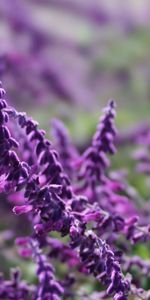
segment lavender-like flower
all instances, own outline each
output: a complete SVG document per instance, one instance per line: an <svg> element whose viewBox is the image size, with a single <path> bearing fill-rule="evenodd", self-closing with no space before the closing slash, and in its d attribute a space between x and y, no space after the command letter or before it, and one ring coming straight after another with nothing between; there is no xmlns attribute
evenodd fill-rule
<svg viewBox="0 0 150 300"><path fill-rule="evenodd" d="M93 138L91 147L88 148L83 155L83 161L79 178L86 182L85 183L85 187L87 187L91 186L92 189L95 190L96 185L101 183L104 179L105 171L106 169L109 165L109 161L106 155L107 153L110 154L114 154L116 150L115 146L114 145L114 139L116 135L116 131L114 123L115 113L115 103L112 99L104 111L104 115L100 120L97 130Z"/></svg>
<svg viewBox="0 0 150 300"><path fill-rule="evenodd" d="M121 271L120 266L114 254L106 243L100 239L91 231L87 231L84 236L79 238L78 234L75 239L75 232L72 232L73 241L72 242L72 246L75 247L79 246L79 251L80 257L86 268L87 268L88 272L93 274L99 280L105 285L107 286L107 294L109 295L114 294L114 300L118 299L122 299L127 300L129 291L130 285L129 281L124 279Z"/></svg>
<svg viewBox="0 0 150 300"><path fill-rule="evenodd" d="M54 269L51 264L47 262L46 258L41 252L39 248L36 240L32 240L31 238L30 242L30 246L33 254L33 257L38 267L37 271L37 275L39 280L39 284L37 292L35 298L35 300L50 300L48 299L57 300L62 299L63 292L64 292L63 288L58 281L57 282L54 276Z"/></svg>
<svg viewBox="0 0 150 300"><path fill-rule="evenodd" d="M29 175L28 174L28 168L27 164L23 162L21 163L17 155L12 149L18 147L18 144L15 139L12 138L8 128L6 125L9 119L8 113L6 111L7 107L7 103L6 102L3 98L5 94L4 88L0 87L0 145L1 149L0 168L0 173L1 175L5 175L5 189L9 189L14 187L17 189L16 190L23 186L26 182Z"/></svg>
<svg viewBox="0 0 150 300"><path fill-rule="evenodd" d="M55 146L60 156L61 163L63 167L65 172L68 174L69 178L71 178L72 179L74 174L73 163L75 161L78 159L79 155L77 151L73 145L70 138L69 133L67 129L64 124L60 120L56 119L55 118L52 122L52 133L54 137L55 141L54 139Z"/></svg>
<svg viewBox="0 0 150 300"><path fill-rule="evenodd" d="M1 273L0 276L0 299L2 300L6 299L17 300L23 300L27 299L30 295L31 299L30 297L31 300L34 293L34 287L32 286L26 285L28 284L24 281L21 281L20 275L20 271L18 269L14 269L11 273L11 277L10 280L5 280L2 275Z"/></svg>
<svg viewBox="0 0 150 300"><path fill-rule="evenodd" d="M22 205L17 205L13 209L16 215L27 214L33 232L32 237L20 239L18 243L22 248L20 252L25 258L32 255L38 267L37 276L40 282L37 286L35 300L50 299L56 300L61 299L62 295L67 298L66 290L62 288L68 285L65 280L61 283L55 279L53 267L48 262L47 257L52 257L77 268L82 273L91 274L107 288L106 295L111 297L115 300L127 300L129 295L133 294L131 286L131 280L123 276L120 264L121 260L118 252L118 242L120 242L120 235L133 243L140 242L146 242L150 236L150 229L148 225L138 222L137 216L129 213L128 209L135 209L129 204L129 200L130 193L123 191L127 187L121 182L113 180L105 174L107 155L115 153L114 140L117 131L114 126L115 106L113 100L109 103L104 116L101 120L92 141L92 145L88 151L84 153L83 165L81 169L82 173L81 179L84 180L83 175L84 173L86 184L82 189L83 195L75 195L74 189L59 160L59 156L49 141L45 137L45 131L38 129L38 124L23 113L19 113L8 105L3 99L4 91L1 87L0 112L0 128L1 132L0 146L2 146L2 153L0 162L1 180L3 179L5 190L9 183L9 191L24 190L24 197ZM21 156L19 152L23 150L23 144L16 144L8 129L9 127L13 134L11 122L17 124L22 135L32 146L34 150L33 156L37 158L35 170L35 163L29 167L27 163L21 163ZM62 237L67 236L66 245L59 244L48 235L54 232L58 232ZM14 145L18 146L17 156ZM93 192L96 188L97 199ZM73 295L69 286L69 295ZM68 258L63 258L68 252ZM118 214L122 208L122 215ZM87 199L90 193L91 200ZM57 251L62 251L61 256ZM24 167L27 171L23 173ZM42 251L49 254L42 254Z"/></svg>
<svg viewBox="0 0 150 300"><path fill-rule="evenodd" d="M11 118L15 120L21 128L30 143L31 146L32 143L35 150L35 155L38 160L38 164L40 167L39 174L38 172L39 176L44 176L44 182L48 184L52 184L61 185L62 187L62 194L63 198L71 198L72 194L72 191L70 182L68 177L63 171L63 169L58 159L58 153L51 147L51 143L45 138L45 131L41 130L38 129L38 123L31 119L27 117L25 113L18 113L16 110L8 109L7 112ZM33 178L33 187L35 183L34 179Z"/></svg>

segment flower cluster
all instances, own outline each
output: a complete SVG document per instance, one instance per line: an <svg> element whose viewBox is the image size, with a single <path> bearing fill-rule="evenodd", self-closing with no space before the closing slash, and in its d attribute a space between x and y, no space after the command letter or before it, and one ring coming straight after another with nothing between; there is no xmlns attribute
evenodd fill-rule
<svg viewBox="0 0 150 300"><path fill-rule="evenodd" d="M78 160L79 156L79 155L76 148L73 145L70 139L70 137L66 127L65 128L64 124L59 120L56 119L52 121L52 133L54 137L54 140L56 144L55 146L57 150L58 149L62 166L63 166L64 170L68 175L71 178L73 178L73 169L72 164L73 162Z"/></svg>
<svg viewBox="0 0 150 300"><path fill-rule="evenodd" d="M83 161L81 164L81 170L79 176L79 178L85 180L84 188L86 185L87 187L91 186L94 191L98 183L104 180L104 173L105 169L109 166L109 161L107 158L106 154L114 154L115 152L114 139L116 135L116 130L114 125L115 111L115 103L112 99L108 105L108 106L105 110L105 114L100 120L100 122L97 128L97 130L93 138L91 147L88 148L83 155Z"/></svg>
<svg viewBox="0 0 150 300"><path fill-rule="evenodd" d="M4 299L21 300L26 299L26 297L30 295L30 296L34 293L34 289L32 286L28 286L26 282L22 281L21 280L20 276L20 272L18 269L14 269L11 273L11 279L6 281L1 274L0 279L0 299Z"/></svg>
<svg viewBox="0 0 150 300"><path fill-rule="evenodd" d="M74 286L79 284L78 273L83 277L87 276L97 284L102 284L106 291L99 294L100 299L127 300L141 293L142 282L136 282L132 268L134 264L143 269L144 276L149 267L149 263L144 262L138 258L130 257L132 247L136 244L149 242L150 236L150 228L147 213L143 207L139 206L137 195L134 194L121 172L113 176L109 171L110 162L107 156L116 152L115 141L117 132L114 124L115 112L115 102L111 100L108 104L100 121L90 147L82 154L73 146L63 125L58 121L53 122L57 151L52 143L45 136L45 132L39 129L38 124L24 113L20 113L8 105L4 98L5 92L1 85L0 90L0 142L1 152L0 163L1 191L9 200L11 195L22 201L16 200L13 209L15 215L22 220L22 215L25 214L26 220L30 225L26 234L23 230L22 237L16 236L16 243L19 253L24 259L33 260L38 268L34 275L37 279L33 285L20 280L19 270L13 272L10 280L4 280L3 275L0 280L0 299L33 300L50 300L71 299L76 299L82 291L78 293ZM57 270L57 263L60 269L64 264L63 278ZM71 266L73 274L67 275ZM90 299L91 295L87 295L85 299ZM82 299L86 296L83 290ZM129 271L132 276L127 275Z"/></svg>

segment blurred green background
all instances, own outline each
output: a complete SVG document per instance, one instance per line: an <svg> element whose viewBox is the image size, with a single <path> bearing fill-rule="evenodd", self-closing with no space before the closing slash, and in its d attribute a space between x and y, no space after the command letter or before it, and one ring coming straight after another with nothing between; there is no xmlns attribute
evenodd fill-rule
<svg viewBox="0 0 150 300"><path fill-rule="evenodd" d="M101 1L101 6L109 17L109 21L102 24L94 24L82 16L60 9L56 6L48 7L32 5L32 13L36 23L38 21L43 30L47 32L53 32L56 36L70 40L74 40L81 45L88 46L91 53L87 56L82 55L81 60L88 65L85 76L89 78L89 85L86 86L91 91L90 99L82 103L69 104L64 102L59 101L49 105L42 111L37 107L30 108L30 112L35 118L39 120L41 127L47 126L47 122L51 117L58 116L68 125L73 136L77 143L82 143L87 140L93 133L99 117L101 109L107 102L111 98L115 99L117 104L117 125L124 130L134 124L141 123L149 119L150 105L150 22L150 8L149 1L143 0L136 0L120 1L113 0L109 1ZM73 64L69 57L67 64ZM70 75L73 76L73 69ZM59 53L60 57L64 55Z"/></svg>

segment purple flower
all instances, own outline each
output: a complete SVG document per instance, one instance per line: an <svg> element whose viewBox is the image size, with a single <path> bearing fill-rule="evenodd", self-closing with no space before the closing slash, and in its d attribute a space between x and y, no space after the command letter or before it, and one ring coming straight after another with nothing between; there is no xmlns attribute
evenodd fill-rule
<svg viewBox="0 0 150 300"><path fill-rule="evenodd" d="M108 295L121 293L125 300L129 299L128 298L128 294L130 286L130 285L129 281L124 279L122 274L121 271L119 263L116 259L114 254L106 243L100 239L96 237L97 236L90 231L89 231L85 233L85 235L78 240L79 250L80 257L84 265L90 273L94 274L95 277L108 287L107 289L107 293ZM74 240L74 237L71 239ZM74 242L73 245L74 247ZM114 298L115 300L115 295Z"/></svg>
<svg viewBox="0 0 150 300"><path fill-rule="evenodd" d="M56 280L54 276L54 269L51 265L51 264L47 262L46 258L41 252L38 246L37 241L31 239L30 242L30 246L32 250L33 256L34 259L37 264L38 268L37 269L37 274L39 281L39 285L37 290L35 299L40 300L46 300L51 299L58 300L62 297L64 290L60 283L57 281Z"/></svg>
<svg viewBox="0 0 150 300"><path fill-rule="evenodd" d="M9 280L4 280L3 276L1 274L0 277L0 299L5 300L3 299L19 300L23 300L30 296L32 300L32 296L34 295L34 287L30 286L28 286L26 282L22 281L21 280L20 276L20 272L18 269L14 269L11 273L11 279Z"/></svg>
<svg viewBox="0 0 150 300"><path fill-rule="evenodd" d="M109 166L109 161L106 155L107 153L110 154L114 154L116 150L114 144L114 140L116 135L116 131L114 123L115 113L115 105L114 100L110 101L108 105L104 111L104 115L100 120L100 122L97 128L97 130L93 138L91 147L90 147L84 152L83 157L83 162L81 168L80 175L79 173L79 178L86 182L85 183L85 187L87 187L91 186L92 189L95 190L96 185L100 183L104 180L104 176L106 168Z"/></svg>
<svg viewBox="0 0 150 300"><path fill-rule="evenodd" d="M68 174L69 178L73 179L74 171L73 165L75 160L76 161L78 159L79 155L77 151L73 145L69 136L69 133L64 125L60 120L54 119L52 122L52 133L54 137L54 139L55 145L60 156L61 163L63 167L65 172Z"/></svg>
<svg viewBox="0 0 150 300"><path fill-rule="evenodd" d="M21 206L16 206L13 208L13 212L17 215L18 215L30 212L30 210L31 212L33 208L32 205L23 205Z"/></svg>
<svg viewBox="0 0 150 300"><path fill-rule="evenodd" d="M6 125L9 119L9 116L7 112L6 113L7 108L7 104L3 97L5 94L5 92L1 86L0 88L0 145L1 149L0 168L0 173L1 175L5 175L5 189L7 190L15 188L17 190L25 184L29 175L28 172L28 166L27 164L23 162L21 163L17 155L12 149L18 147L18 144L15 139L12 138L8 128Z"/></svg>
<svg viewBox="0 0 150 300"><path fill-rule="evenodd" d="M1 149L0 168L1 191L15 194L19 189L19 194L24 193L23 200L13 208L13 212L18 215L24 214L30 225L31 236L27 237L17 238L16 243L19 247L19 254L26 259L32 256L37 266L37 272L38 282L32 290L33 300L53 299L58 300L64 297L76 297L76 293L72 289L72 285L76 277L68 277L65 271L63 280L56 279L55 271L52 265L53 260L66 264L67 269L71 267L84 275L91 275L105 286L106 290L100 297L111 297L115 300L127 300L129 295L138 295L140 291L133 287L131 278L123 274L121 270L121 263L124 270L130 269L134 263L147 271L145 264L138 260L127 264L120 250L129 251L133 244L139 242L147 242L150 237L150 230L144 209L136 206L135 197L138 202L138 196L124 180L124 176L119 172L113 177L111 173L106 174L106 168L109 162L107 155L115 152L114 140L116 135L116 130L114 125L115 107L113 100L108 105L93 138L91 147L84 153L81 168L81 173L78 180L67 176L60 160L61 154L65 155L71 172L73 157L69 152L72 147L64 129L60 126L57 132L59 140L60 157L49 140L45 139L45 131L38 129L38 124L24 113L20 113L8 106L4 99L4 91L1 87L0 92L0 145ZM9 299L23 300L30 291L30 286L23 284L18 275L13 275L13 279L8 282L1 278L0 294L2 299ZM33 160L30 166L30 150L26 158L26 162L22 162L22 152L27 150L27 145L31 146ZM54 231L62 237L66 236L64 243L53 238ZM82 195L75 194L77 184L82 191ZM16 136L19 143L15 142Z"/></svg>
<svg viewBox="0 0 150 300"><path fill-rule="evenodd" d="M45 181L44 179L45 183L50 184L62 185L62 197L68 199L66 198L71 198L72 194L72 191L70 182L67 175L65 174L61 165L58 159L58 153L51 147L51 143L45 138L45 133L43 130L39 130L38 127L38 123L27 117L26 114L22 113L18 113L17 111L10 109L12 110L7 110L8 113L11 118L15 120L22 129L27 137L30 144L34 146L35 150L35 157L36 157L38 161L38 165L40 168L39 177L44 175ZM34 181L33 186L35 183L35 181L33 180Z"/></svg>

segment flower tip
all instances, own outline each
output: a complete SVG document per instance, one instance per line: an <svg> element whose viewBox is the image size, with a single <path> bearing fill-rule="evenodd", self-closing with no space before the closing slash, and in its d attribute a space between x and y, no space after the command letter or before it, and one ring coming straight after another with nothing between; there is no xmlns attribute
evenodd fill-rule
<svg viewBox="0 0 150 300"><path fill-rule="evenodd" d="M114 99L110 99L108 103L109 106L113 109L117 108L116 107L116 101Z"/></svg>

